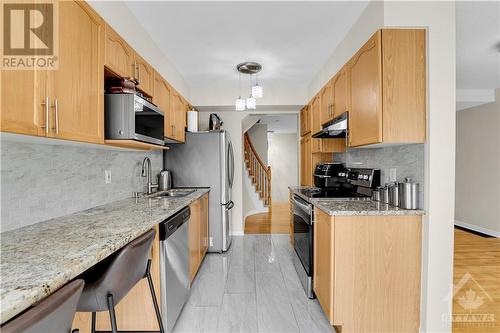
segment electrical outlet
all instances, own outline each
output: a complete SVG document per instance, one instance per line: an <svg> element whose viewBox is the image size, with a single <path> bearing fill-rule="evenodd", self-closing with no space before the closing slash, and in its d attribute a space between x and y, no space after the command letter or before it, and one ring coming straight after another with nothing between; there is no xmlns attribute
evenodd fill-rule
<svg viewBox="0 0 500 333"><path fill-rule="evenodd" d="M213 247L213 237L209 237L209 243L210 245L208 246Z"/></svg>
<svg viewBox="0 0 500 333"><path fill-rule="evenodd" d="M397 178L397 172L396 168L390 168L389 171L389 181L392 182L396 182Z"/></svg>
<svg viewBox="0 0 500 333"><path fill-rule="evenodd" d="M105 184L111 184L111 170L105 170Z"/></svg>

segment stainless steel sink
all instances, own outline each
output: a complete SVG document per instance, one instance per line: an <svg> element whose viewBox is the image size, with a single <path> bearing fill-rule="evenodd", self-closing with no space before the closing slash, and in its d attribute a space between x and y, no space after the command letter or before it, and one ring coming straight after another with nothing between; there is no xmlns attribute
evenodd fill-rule
<svg viewBox="0 0 500 333"><path fill-rule="evenodd" d="M153 196L153 198L159 199L177 197L184 197L196 191L193 189L172 189L164 192L162 192L157 195Z"/></svg>

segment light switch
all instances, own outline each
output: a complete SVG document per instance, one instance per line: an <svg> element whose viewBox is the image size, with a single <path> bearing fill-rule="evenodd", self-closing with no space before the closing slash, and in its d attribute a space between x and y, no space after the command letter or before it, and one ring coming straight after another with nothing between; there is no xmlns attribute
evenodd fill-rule
<svg viewBox="0 0 500 333"><path fill-rule="evenodd" d="M110 184L111 182L111 170L105 170L105 184Z"/></svg>

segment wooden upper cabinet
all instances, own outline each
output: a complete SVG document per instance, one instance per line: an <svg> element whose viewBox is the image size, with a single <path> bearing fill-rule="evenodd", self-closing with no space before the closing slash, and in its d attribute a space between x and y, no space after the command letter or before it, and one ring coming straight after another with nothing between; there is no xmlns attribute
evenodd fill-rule
<svg viewBox="0 0 500 333"><path fill-rule="evenodd" d="M171 88L167 82L155 71L154 78L154 82L153 101L164 113L164 136L170 138L172 137L172 133L170 125L171 118L171 111L170 113L171 106L170 102L171 94Z"/></svg>
<svg viewBox="0 0 500 333"><path fill-rule="evenodd" d="M349 62L347 71L348 89L350 96L349 124L350 128L349 142L351 146L357 146L382 143L386 144L401 143L423 143L426 139L426 87L425 74L426 70L425 55L425 29L382 29L376 33L358 52Z"/></svg>
<svg viewBox="0 0 500 333"><path fill-rule="evenodd" d="M154 69L141 57L135 52L134 59L134 65L136 69L135 76L139 83L136 87L149 96L153 96L154 86Z"/></svg>
<svg viewBox="0 0 500 333"><path fill-rule="evenodd" d="M382 84L383 98L382 102L383 108L383 143L424 143L426 139L426 46L424 29L382 29L382 59L383 77Z"/></svg>
<svg viewBox="0 0 500 333"><path fill-rule="evenodd" d="M332 103L332 87L329 81L324 87L320 93L320 99L321 103L320 112L320 123L321 125L327 122L333 118Z"/></svg>
<svg viewBox="0 0 500 333"><path fill-rule="evenodd" d="M49 122L50 110L50 102L47 90L47 71L43 70L0 70L1 90L1 110L0 131L9 132L21 134L46 136L45 124Z"/></svg>
<svg viewBox="0 0 500 333"><path fill-rule="evenodd" d="M134 60L135 52L110 26L106 24L105 29L105 43L104 62L105 66L117 75L121 77L135 77L136 72L136 68L134 65Z"/></svg>
<svg viewBox="0 0 500 333"><path fill-rule="evenodd" d="M59 49L59 70L49 71L49 93L52 97L51 102L52 115L50 132L54 137L71 140L89 142L102 143L104 139L103 108L103 69L102 54L103 50L102 39L104 28L102 20L85 2L75 1L61 1L59 5L60 16L59 21L59 43L64 46Z"/></svg>
<svg viewBox="0 0 500 333"><path fill-rule="evenodd" d="M300 115L300 135L303 136L309 133L310 133L311 129L310 116L310 106L308 105L301 110Z"/></svg>
<svg viewBox="0 0 500 333"><path fill-rule="evenodd" d="M351 108L349 123L349 142L351 146L355 146L378 143L382 142L382 79L381 56L381 33L379 30L375 35L370 38L349 62L350 74Z"/></svg>
<svg viewBox="0 0 500 333"><path fill-rule="evenodd" d="M334 304L334 221L334 217L329 215L317 208L314 209L315 218L313 258L315 265L313 281L313 288L319 302L332 326L334 323L333 314Z"/></svg>
<svg viewBox="0 0 500 333"><path fill-rule="evenodd" d="M172 133L171 134L170 138L181 142L185 142L185 125L186 119L185 104L183 99L181 95L174 90L171 95L171 101L170 120L169 129L168 133Z"/></svg>
<svg viewBox="0 0 500 333"><path fill-rule="evenodd" d="M331 81L333 101L332 99L332 118L336 117L347 111L348 111L349 107L348 103L349 99L348 81L347 69L343 68L337 74Z"/></svg>
<svg viewBox="0 0 500 333"><path fill-rule="evenodd" d="M321 108L321 99L319 95L315 96L317 97L314 97L311 104L312 106L310 110L311 114L311 133L313 134L321 130L321 118L320 120L321 114L320 116Z"/></svg>

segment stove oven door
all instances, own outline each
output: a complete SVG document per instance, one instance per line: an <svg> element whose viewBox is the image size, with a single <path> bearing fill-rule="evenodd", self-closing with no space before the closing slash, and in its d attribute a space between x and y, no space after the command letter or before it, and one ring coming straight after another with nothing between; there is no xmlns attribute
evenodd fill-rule
<svg viewBox="0 0 500 333"><path fill-rule="evenodd" d="M293 209L294 231L294 248L307 275L307 276L312 277L313 271L313 226L312 222L313 206L296 195L293 196Z"/></svg>

